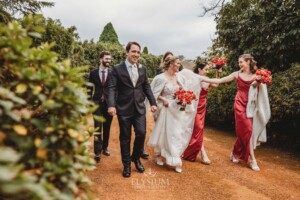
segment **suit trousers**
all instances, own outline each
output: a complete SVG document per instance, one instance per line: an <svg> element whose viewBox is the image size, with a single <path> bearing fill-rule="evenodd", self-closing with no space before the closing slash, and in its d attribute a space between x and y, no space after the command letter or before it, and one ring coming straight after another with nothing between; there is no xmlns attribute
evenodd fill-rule
<svg viewBox="0 0 300 200"><path fill-rule="evenodd" d="M100 101L98 104L99 106L95 112L92 114L95 116L100 116L104 118L105 120L104 122L100 122L94 119L94 127L99 129L98 130L98 131L94 133L94 151L95 155L100 155L102 150L107 148L108 146L109 141L110 129L112 121L112 115L111 117L108 113L108 109L107 105L105 101Z"/></svg>
<svg viewBox="0 0 300 200"><path fill-rule="evenodd" d="M118 115L118 118L120 130L120 137L119 135L120 142L121 154L122 158L122 162L124 166L130 166L131 159L135 160L139 159L141 154L145 139L146 131L146 117L144 114L142 115L136 112L135 113L135 114L127 116ZM134 128L135 136L134 145L131 157L130 155L130 151L131 135L132 126Z"/></svg>

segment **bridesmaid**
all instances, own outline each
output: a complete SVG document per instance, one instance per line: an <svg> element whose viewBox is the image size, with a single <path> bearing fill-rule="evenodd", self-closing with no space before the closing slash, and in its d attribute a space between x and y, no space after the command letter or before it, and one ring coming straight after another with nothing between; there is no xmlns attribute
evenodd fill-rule
<svg viewBox="0 0 300 200"><path fill-rule="evenodd" d="M197 113L195 117L195 121L192 136L188 146L182 156L183 159L194 162L196 158L200 151L201 151L201 162L208 165L212 163L211 162L208 157L204 148L203 139L204 124L205 120L206 108L206 97L208 93L209 87L218 87L218 84L212 84L204 82L201 82L201 92L200 92L198 104L197 109ZM204 62L202 63L197 63L195 68L193 72L202 76L207 76L207 75L211 66ZM217 79L218 77L218 72L216 71Z"/></svg>
<svg viewBox="0 0 300 200"><path fill-rule="evenodd" d="M249 163L250 168L255 171L259 171L260 169L257 164L256 159L254 154L254 150L251 137L252 137L252 118L246 118L246 108L247 106L249 89L251 85L256 79L255 73L257 68L256 66L256 62L253 57L249 54L244 54L240 56L238 61L239 63L240 70L220 79L210 79L203 76L203 81L211 83L215 83L219 84L229 82L235 80L237 84L237 93L235 97L234 106L235 121L236 135L237 138L232 151L230 158L233 163L237 163L241 160Z"/></svg>

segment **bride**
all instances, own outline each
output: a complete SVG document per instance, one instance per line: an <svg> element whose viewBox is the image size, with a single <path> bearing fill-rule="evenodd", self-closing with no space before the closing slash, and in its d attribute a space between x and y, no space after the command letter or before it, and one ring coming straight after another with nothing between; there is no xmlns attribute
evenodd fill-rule
<svg viewBox="0 0 300 200"><path fill-rule="evenodd" d="M154 96L157 101L158 109L154 114L154 118L156 122L154 129L151 134L148 141L148 146L153 147L156 154L156 163L161 166L164 165L164 160L167 165L174 166L176 172L181 173L182 171L182 163L181 156L190 141L196 110L197 102L195 101L191 104L186 106L185 111L180 111L180 106L175 102L174 93L181 87L184 89L193 89L197 96L199 96L200 90L200 86L199 81L193 79L192 77L187 80L185 72L188 74L193 72L186 72L189 70L183 70L177 74L179 70L180 62L178 58L174 56L168 56L163 65L164 73L156 76L152 81L151 86Z"/></svg>

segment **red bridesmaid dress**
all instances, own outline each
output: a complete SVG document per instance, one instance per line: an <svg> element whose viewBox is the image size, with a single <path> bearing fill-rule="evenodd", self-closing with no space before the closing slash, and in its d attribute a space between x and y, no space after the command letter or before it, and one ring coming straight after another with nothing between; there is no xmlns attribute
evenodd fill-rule
<svg viewBox="0 0 300 200"><path fill-rule="evenodd" d="M186 160L193 161L193 162L196 160L197 156L201 149L203 141L203 135L205 118L206 110L206 97L208 94L208 89L202 89L200 93L199 98L197 110L197 113L195 117L194 127L192 135L188 146L182 156L182 158Z"/></svg>
<svg viewBox="0 0 300 200"><path fill-rule="evenodd" d="M249 158L250 152L250 141L252 134L252 118L247 118L246 115L246 110L248 99L248 94L251 84L254 80L255 79L248 81L243 80L238 74L238 78L236 79L237 87L237 93L235 97L234 106L235 121L236 131L236 137L237 137L233 150L233 154L235 158L243 160L247 163Z"/></svg>

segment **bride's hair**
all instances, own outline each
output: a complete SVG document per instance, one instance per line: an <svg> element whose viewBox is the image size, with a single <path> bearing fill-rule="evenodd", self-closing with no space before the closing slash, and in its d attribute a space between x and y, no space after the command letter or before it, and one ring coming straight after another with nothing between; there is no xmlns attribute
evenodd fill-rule
<svg viewBox="0 0 300 200"><path fill-rule="evenodd" d="M199 69L203 70L202 69L209 63L205 62L197 62L195 68L194 66L194 71L193 69L194 73L198 74L199 73Z"/></svg>
<svg viewBox="0 0 300 200"><path fill-rule="evenodd" d="M246 62L249 61L250 61L250 71L253 73L255 73L257 69L256 63L257 63L254 59L253 55L252 57L251 54L243 54L238 57L241 58L245 60Z"/></svg>
<svg viewBox="0 0 300 200"><path fill-rule="evenodd" d="M178 58L176 56L170 55L169 56L168 55L163 63L162 69L165 71L167 71L171 64L175 62Z"/></svg>
<svg viewBox="0 0 300 200"><path fill-rule="evenodd" d="M169 51L165 52L165 53L162 58L161 60L160 67L161 68L163 68L164 64L164 62L169 55L172 55L173 57L173 53Z"/></svg>

